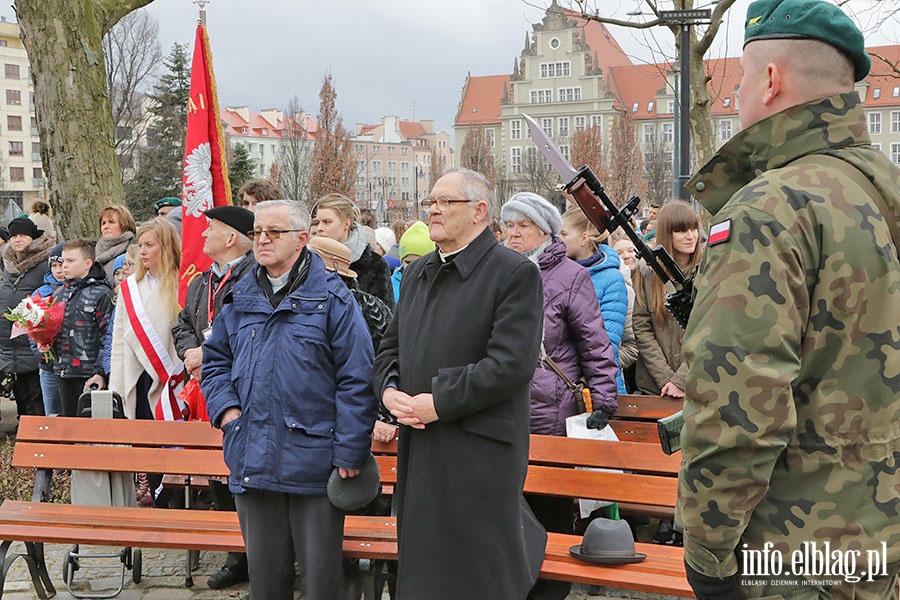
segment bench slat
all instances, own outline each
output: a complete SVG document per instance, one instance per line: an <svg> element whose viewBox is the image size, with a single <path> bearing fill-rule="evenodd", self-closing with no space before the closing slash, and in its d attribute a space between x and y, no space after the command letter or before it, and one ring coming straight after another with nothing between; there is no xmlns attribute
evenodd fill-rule
<svg viewBox="0 0 900 600"><path fill-rule="evenodd" d="M650 422L622 420L610 420L609 424L613 429L620 441L635 442L645 444L654 444L658 446L660 444L659 439L658 428L655 421Z"/></svg>
<svg viewBox="0 0 900 600"><path fill-rule="evenodd" d="M666 455L658 444L651 444L626 441L610 441L575 439L555 436L531 435L531 440L529 462L549 465L578 466L622 469L631 471L658 474L677 475L681 461L680 454Z"/></svg>
<svg viewBox="0 0 900 600"><path fill-rule="evenodd" d="M23 416L20 420L16 437L17 441L120 444L126 444L136 446L170 446L204 448L222 448L222 435L220 431L203 422L175 422L121 419L90 419L84 418Z"/></svg>
<svg viewBox="0 0 900 600"><path fill-rule="evenodd" d="M81 446L17 441L12 463L13 467L46 469L99 470L117 472L157 472L186 475L228 476L229 472L225 464L221 450L133 447L88 445Z"/></svg>
<svg viewBox="0 0 900 600"><path fill-rule="evenodd" d="M661 418L672 415L682 409L683 401L666 397L643 395L618 395L618 407L613 419L631 419L649 421L655 421Z"/></svg>
<svg viewBox="0 0 900 600"><path fill-rule="evenodd" d="M644 505L674 507L677 494L677 483L675 478L633 474L591 471L531 465L528 469L525 485L525 493L634 503L638 505Z"/></svg>

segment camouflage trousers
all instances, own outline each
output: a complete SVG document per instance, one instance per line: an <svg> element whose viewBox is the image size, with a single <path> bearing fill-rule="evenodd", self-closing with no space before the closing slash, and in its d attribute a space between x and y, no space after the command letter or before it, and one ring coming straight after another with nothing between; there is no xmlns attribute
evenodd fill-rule
<svg viewBox="0 0 900 600"><path fill-rule="evenodd" d="M837 585L825 586L819 586L811 585L789 590L779 589L777 594L773 588L762 586L744 587L745 598L756 600L898 600L900 596L900 564L888 565L887 571L892 575L868 581L861 581L854 583L844 581Z"/></svg>

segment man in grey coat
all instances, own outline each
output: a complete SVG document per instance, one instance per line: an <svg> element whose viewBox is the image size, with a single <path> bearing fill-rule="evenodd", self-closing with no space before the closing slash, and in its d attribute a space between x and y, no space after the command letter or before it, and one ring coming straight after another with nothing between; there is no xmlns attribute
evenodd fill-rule
<svg viewBox="0 0 900 600"><path fill-rule="evenodd" d="M397 503L399 556L397 596L400 600L429 599L524 599L535 581L543 559L547 536L521 496L529 457L529 384L538 359L542 320L541 278L535 265L518 254L499 245L488 227L494 196L490 183L480 174L460 168L439 178L423 205L427 209L430 234L438 249L407 267L396 312L376 358L376 391L401 424L398 451L398 481L395 493Z"/></svg>

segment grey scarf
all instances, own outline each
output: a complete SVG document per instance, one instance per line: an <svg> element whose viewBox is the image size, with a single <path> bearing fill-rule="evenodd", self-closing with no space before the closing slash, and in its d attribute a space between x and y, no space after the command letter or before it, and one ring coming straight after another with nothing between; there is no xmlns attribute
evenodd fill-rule
<svg viewBox="0 0 900 600"><path fill-rule="evenodd" d="M368 244L368 241L361 234L359 227L354 223L351 227L348 240L344 243L351 251L350 263L353 263L360 260Z"/></svg>

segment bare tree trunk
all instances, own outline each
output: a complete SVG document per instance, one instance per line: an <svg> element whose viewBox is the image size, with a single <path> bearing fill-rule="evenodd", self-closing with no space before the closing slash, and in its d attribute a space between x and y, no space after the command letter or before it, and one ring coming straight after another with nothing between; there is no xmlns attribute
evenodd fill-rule
<svg viewBox="0 0 900 600"><path fill-rule="evenodd" d="M15 9L33 72L37 121L40 135L42 160L49 182L51 204L58 219L62 237L95 236L98 230L97 219L100 208L107 202L123 202L124 193L115 150L114 132L103 58L102 38L117 21L130 12L149 3L153 0L16 0Z"/></svg>

